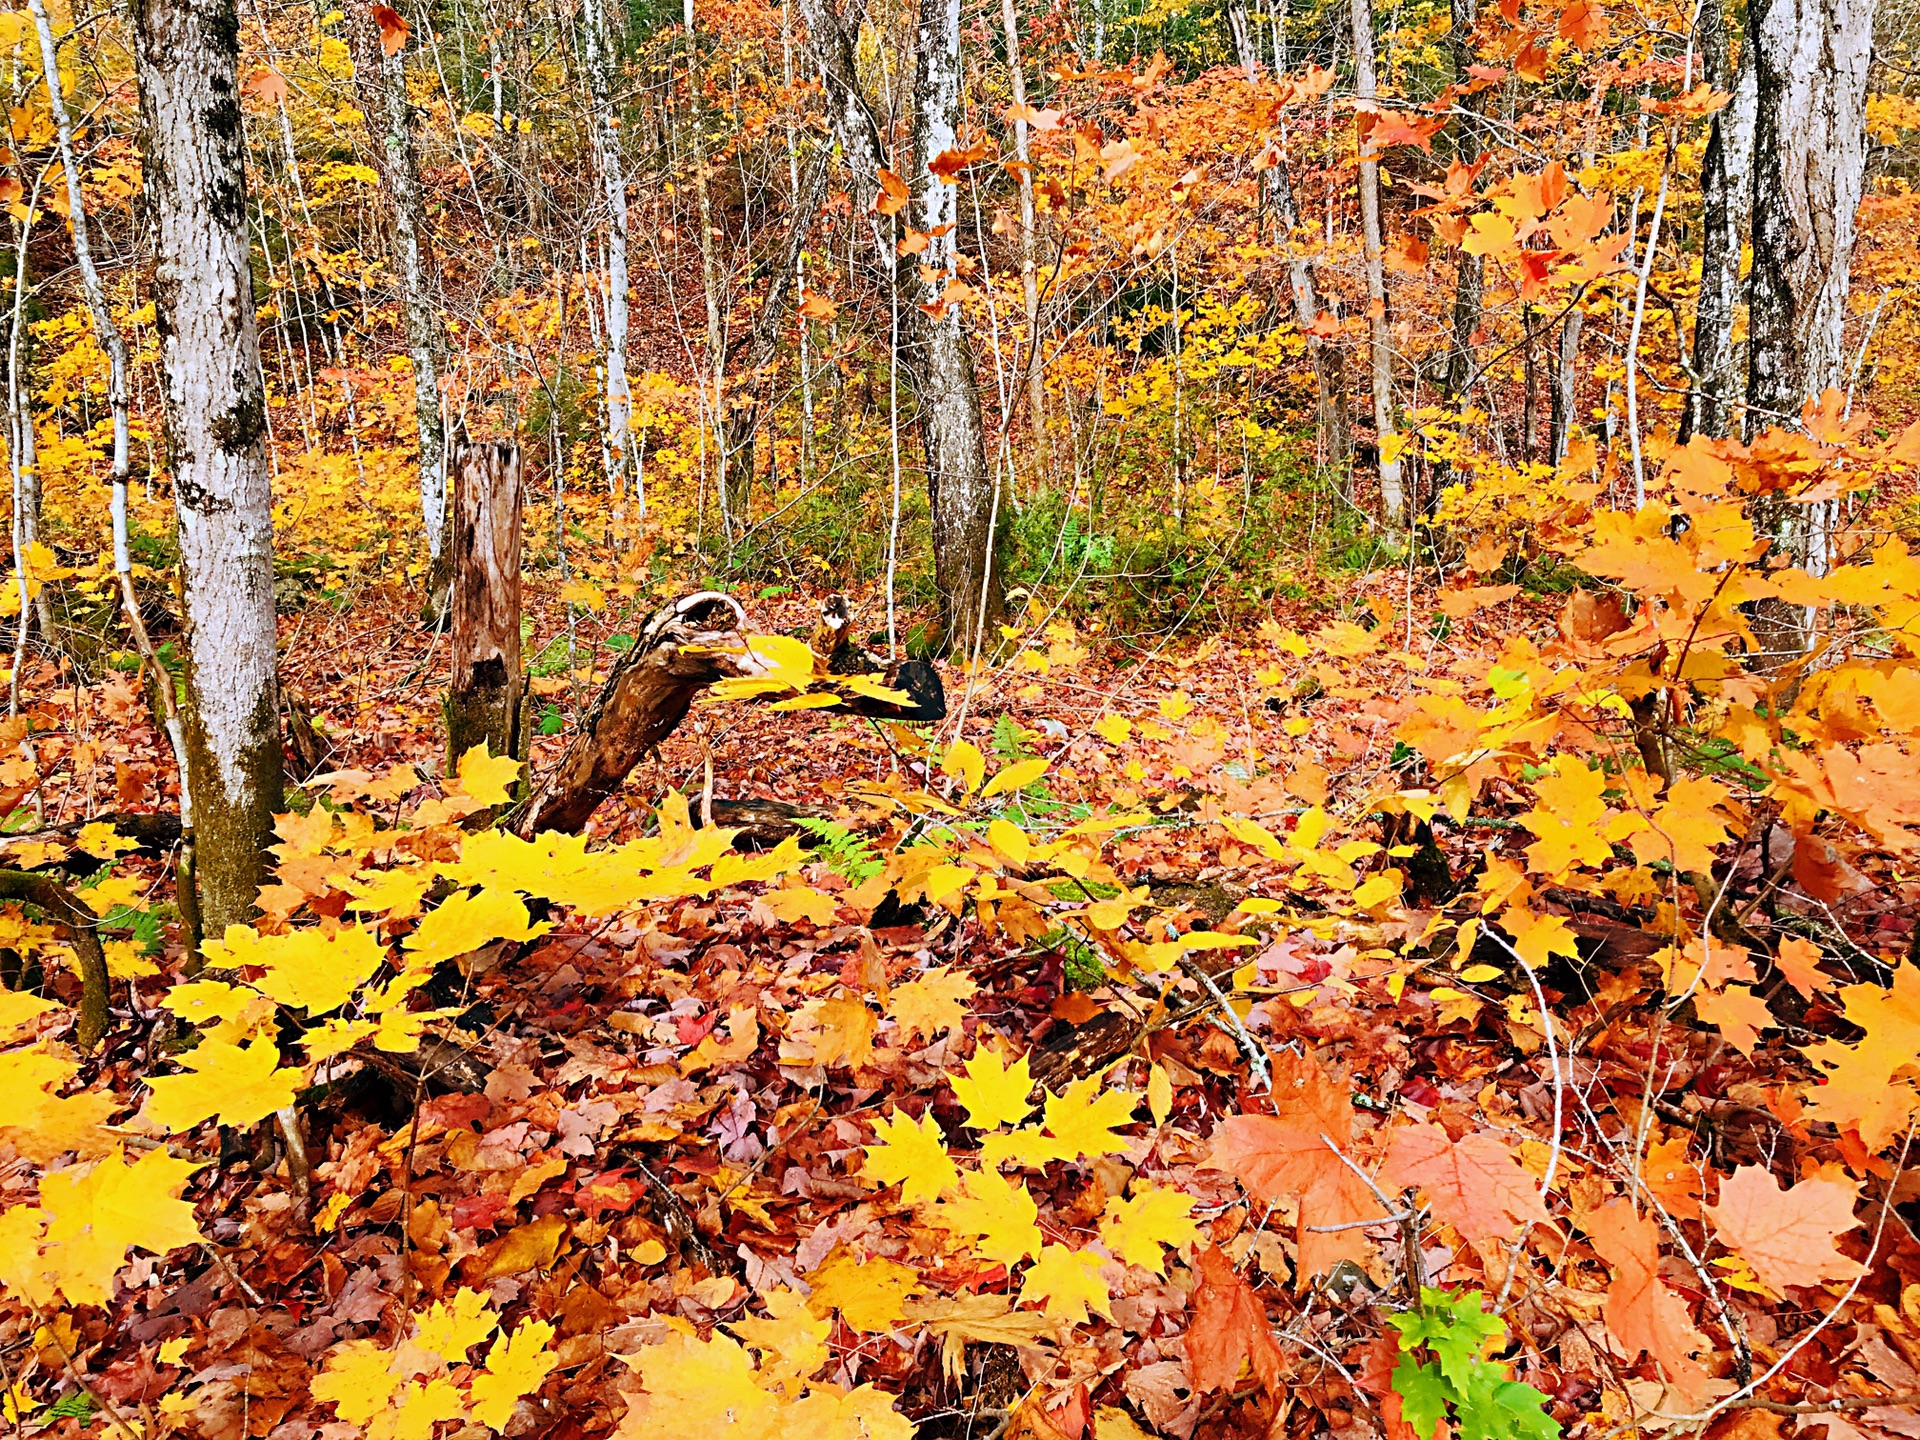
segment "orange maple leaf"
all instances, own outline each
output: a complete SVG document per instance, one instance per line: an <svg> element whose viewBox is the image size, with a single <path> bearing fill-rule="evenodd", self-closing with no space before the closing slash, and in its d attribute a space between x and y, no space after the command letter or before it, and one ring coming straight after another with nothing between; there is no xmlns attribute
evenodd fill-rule
<svg viewBox="0 0 1920 1440"><path fill-rule="evenodd" d="M1607 1292L1605 1316L1608 1329L1630 1358L1644 1351L1652 1356L1674 1388L1692 1404L1704 1399L1709 1375L1693 1356L1709 1346L1706 1338L1693 1326L1685 1303L1658 1278L1658 1227L1650 1217L1636 1214L1628 1201L1617 1200L1588 1213L1582 1223L1594 1247L1614 1273Z"/></svg>
<svg viewBox="0 0 1920 1440"><path fill-rule="evenodd" d="M1192 1298L1193 1317L1186 1336L1187 1357L1195 1389L1203 1392L1232 1387L1244 1359L1273 1396L1284 1394L1282 1382L1283 1358L1261 1302L1221 1249L1211 1245L1196 1250L1195 1267L1200 1277Z"/></svg>
<svg viewBox="0 0 1920 1440"><path fill-rule="evenodd" d="M1834 1238L1858 1225L1853 1212L1858 1189L1831 1179L1806 1179L1788 1189L1782 1188L1764 1165L1741 1166L1721 1184L1719 1204L1704 1207L1721 1241L1750 1264L1762 1282L1781 1294L1790 1286L1813 1287L1830 1280L1850 1279L1865 1272L1859 1263L1836 1250Z"/></svg>
<svg viewBox="0 0 1920 1440"><path fill-rule="evenodd" d="M1496 1137L1483 1131L1470 1134L1455 1142L1437 1125L1415 1124L1393 1131L1382 1175L1383 1184L1393 1189L1414 1187L1427 1192L1433 1212L1471 1242L1511 1239L1525 1223L1548 1221L1535 1179L1520 1165L1512 1149Z"/></svg>
<svg viewBox="0 0 1920 1440"><path fill-rule="evenodd" d="M379 30L382 49L385 55L392 56L404 47L410 32L409 24L399 11L388 5L376 4L372 8L372 17Z"/></svg>
<svg viewBox="0 0 1920 1440"><path fill-rule="evenodd" d="M1277 1114L1271 1116L1243 1115L1228 1117L1215 1129L1213 1150L1204 1165L1232 1173L1251 1196L1267 1205L1289 1198L1299 1200L1298 1279L1300 1286L1345 1258L1364 1262L1370 1250L1362 1229L1324 1230L1316 1227L1344 1225L1356 1220L1385 1218L1377 1199L1341 1157L1350 1147L1354 1114L1345 1082L1335 1083L1316 1063L1304 1057L1283 1056L1276 1065L1273 1086Z"/></svg>

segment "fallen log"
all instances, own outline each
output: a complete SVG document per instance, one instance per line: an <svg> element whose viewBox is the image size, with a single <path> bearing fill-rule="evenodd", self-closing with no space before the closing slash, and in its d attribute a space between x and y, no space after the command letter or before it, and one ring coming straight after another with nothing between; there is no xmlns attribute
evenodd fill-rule
<svg viewBox="0 0 1920 1440"><path fill-rule="evenodd" d="M718 591L699 591L670 602L654 614L604 684L561 763L521 809L514 828L523 835L552 830L576 833L600 805L616 791L640 760L682 723L697 692L726 678L743 675L746 613L736 600Z"/></svg>
<svg viewBox="0 0 1920 1440"><path fill-rule="evenodd" d="M607 679L561 763L520 807L510 824L522 836L544 831L578 832L601 803L617 791L646 754L679 727L698 692L723 680L763 673L747 649L747 616L741 604L719 591L701 591L678 598L657 610ZM946 715L944 689L937 670L927 661L907 660L883 670L883 683L908 697L903 701L847 696L842 711L877 719L935 721Z"/></svg>

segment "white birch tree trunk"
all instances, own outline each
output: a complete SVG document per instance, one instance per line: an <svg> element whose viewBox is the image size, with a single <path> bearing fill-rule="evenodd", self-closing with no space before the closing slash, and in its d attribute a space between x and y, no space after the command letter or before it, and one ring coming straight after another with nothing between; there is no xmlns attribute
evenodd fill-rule
<svg viewBox="0 0 1920 1440"><path fill-rule="evenodd" d="M634 478L635 503L640 517L645 516L645 497L631 453L632 402L628 371L629 299L628 251L629 225L625 175L616 109L612 97L614 51L601 0L584 0L583 13L588 75L594 113L594 152L608 209L605 357L606 465L610 492L619 493L630 470Z"/></svg>
<svg viewBox="0 0 1920 1440"><path fill-rule="evenodd" d="M109 362L109 402L112 420L111 497L110 506L115 572L127 620L138 651L158 684L164 723L178 765L182 829L189 832L193 825L184 731L175 698L172 676L160 663L146 630L132 578L128 528L129 416L126 345L110 311L98 268L92 256L89 225L74 143L72 123L61 88L57 46L44 0L29 0L41 51L46 86L67 188L72 244L94 335ZM28 413L21 435L23 458L31 440L31 417Z"/></svg>
<svg viewBox="0 0 1920 1440"><path fill-rule="evenodd" d="M1737 73L1731 69L1724 0L1704 0L1699 29L1703 80L1732 94L1732 102L1711 117L1701 176L1702 206L1701 278L1693 350L1693 377L1680 435L1683 444L1694 433L1723 437L1729 433L1740 389L1735 363L1734 327L1739 298L1742 246L1751 213L1751 172L1757 90L1753 43L1747 43Z"/></svg>
<svg viewBox="0 0 1920 1440"><path fill-rule="evenodd" d="M995 477L988 464L974 362L962 305L942 300L948 282L958 275L959 226L958 188L930 168L942 153L957 146L962 101L961 0L920 0L914 107L915 223L931 238L919 259L919 305L902 311L919 318L918 402L932 515L932 542L944 647L962 659L981 652L1002 615L1001 580L995 560L998 495Z"/></svg>
<svg viewBox="0 0 1920 1440"><path fill-rule="evenodd" d="M1404 530L1408 522L1406 497L1399 458L1387 459L1388 444L1395 432L1393 398L1391 337L1386 308L1378 163L1364 157L1359 163L1359 192L1370 316L1371 380L1375 425L1378 442L1382 519L1390 534ZM1351 0L1351 23L1355 60L1356 97L1370 102L1377 94L1371 0Z"/></svg>
<svg viewBox="0 0 1920 1440"><path fill-rule="evenodd" d="M209 934L251 918L283 786L278 718L270 483L264 443L266 424L246 224L245 148L238 90L238 20L234 0L134 0L132 14L140 97L143 171L156 254L153 287L169 467L176 500L189 644L186 743L195 819L199 916Z"/></svg>
<svg viewBox="0 0 1920 1440"><path fill-rule="evenodd" d="M1029 420L1036 440L1045 443L1045 388L1041 362L1040 302L1038 290L1034 198L1028 140L1028 122L1023 116L1015 120L1014 131L1020 214L1021 274L1028 343L1025 366ZM1015 0L1002 0L1001 8L1013 104L1023 112L1027 102Z"/></svg>
<svg viewBox="0 0 1920 1440"><path fill-rule="evenodd" d="M1748 432L1796 418L1802 404L1828 387L1845 385L1846 357L1844 338L1851 254L1865 175L1865 107L1872 42L1874 0L1754 0L1749 16L1749 44L1753 47L1756 85L1752 246L1754 258L1749 283Z"/></svg>
<svg viewBox="0 0 1920 1440"><path fill-rule="evenodd" d="M445 588L442 562L446 540L447 498L445 432L438 368L442 340L432 277L432 252L413 137L413 110L408 96L404 46L387 54L380 30L367 18L356 24L355 77L370 130L392 230L393 253L399 271L410 361L412 365L419 446L419 492L432 574L430 586L436 597Z"/></svg>

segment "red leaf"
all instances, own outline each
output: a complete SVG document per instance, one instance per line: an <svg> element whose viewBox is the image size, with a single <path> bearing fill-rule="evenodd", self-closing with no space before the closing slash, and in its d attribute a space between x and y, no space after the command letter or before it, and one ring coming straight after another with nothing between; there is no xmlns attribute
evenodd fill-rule
<svg viewBox="0 0 1920 1440"><path fill-rule="evenodd" d="M410 32L408 23L398 10L386 5L375 4L372 10L372 17L379 30L383 52L389 56L396 54L404 47Z"/></svg>

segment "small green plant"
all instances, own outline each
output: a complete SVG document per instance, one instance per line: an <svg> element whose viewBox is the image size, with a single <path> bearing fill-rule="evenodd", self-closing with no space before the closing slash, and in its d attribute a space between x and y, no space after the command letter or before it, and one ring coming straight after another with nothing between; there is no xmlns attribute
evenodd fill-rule
<svg viewBox="0 0 1920 1440"><path fill-rule="evenodd" d="M1021 727L1010 716L1003 714L994 723L990 741L990 750L1004 765L1029 757Z"/></svg>
<svg viewBox="0 0 1920 1440"><path fill-rule="evenodd" d="M796 820L797 825L819 842L818 858L826 863L833 872L853 884L861 884L878 874L884 867L884 863L865 838L854 834L838 823L824 818L802 816Z"/></svg>
<svg viewBox="0 0 1920 1440"><path fill-rule="evenodd" d="M1546 1410L1547 1397L1529 1385L1508 1379L1506 1367L1486 1358L1508 1331L1505 1322L1485 1311L1481 1291L1454 1293L1423 1286L1419 1307L1387 1319L1399 1333L1400 1358L1391 1378L1392 1390L1402 1398L1402 1418L1422 1437L1431 1436L1450 1412L1460 1440L1557 1440L1560 1430Z"/></svg>

